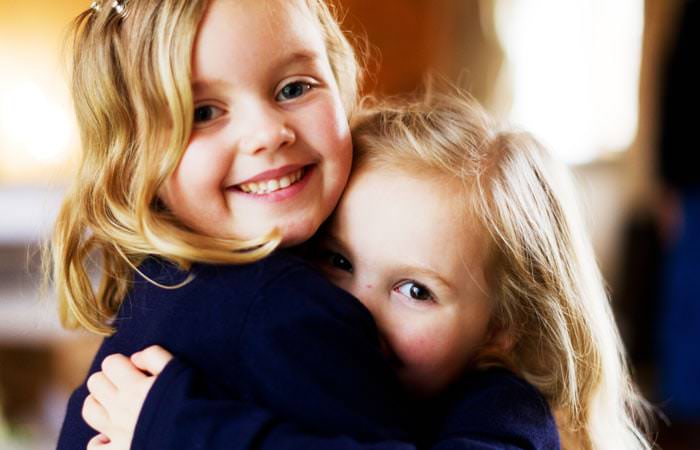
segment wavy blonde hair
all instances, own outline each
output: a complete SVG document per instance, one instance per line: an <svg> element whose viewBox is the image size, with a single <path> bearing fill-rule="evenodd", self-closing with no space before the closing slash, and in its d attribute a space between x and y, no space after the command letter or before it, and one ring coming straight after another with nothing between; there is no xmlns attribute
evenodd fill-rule
<svg viewBox="0 0 700 450"><path fill-rule="evenodd" d="M191 63L193 47L199 24L208 5L209 0L128 0L125 14L120 14L105 0L100 9L88 9L75 19L71 28L71 89L81 137L82 159L75 180L65 198L44 258L47 277L57 289L60 319L67 328L81 327L105 336L112 332L111 321L123 301L138 266L148 255L157 255L188 269L192 262L238 264L256 261L270 254L281 241L277 233L246 241L203 236L187 228L172 215L157 198L158 190L177 166L189 140L194 109L191 86ZM323 0L300 0L318 21L319 30L324 37L329 60L348 115L355 107L361 72L353 48L339 27L334 8ZM99 287L93 288L89 274L89 266L100 265Z"/></svg>
<svg viewBox="0 0 700 450"><path fill-rule="evenodd" d="M492 328L507 331L512 344L498 359L537 388L549 402L555 414L564 447L586 449L627 449L650 448L644 432L649 422L646 404L634 388L625 360L625 354L588 236L584 229L566 173L531 135L526 133L499 129L477 104L465 94L451 88L411 101L397 101L371 105L352 122L356 167L368 165L404 171L414 176L455 183L461 188L455 195L455 206L476 219L489 236L489 260L486 269L489 296L493 302ZM492 348L486 360L493 364Z"/></svg>

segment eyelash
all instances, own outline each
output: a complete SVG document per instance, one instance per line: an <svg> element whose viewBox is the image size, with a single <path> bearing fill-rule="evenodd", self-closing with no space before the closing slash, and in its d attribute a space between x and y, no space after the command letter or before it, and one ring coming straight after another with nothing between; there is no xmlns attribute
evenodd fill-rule
<svg viewBox="0 0 700 450"><path fill-rule="evenodd" d="M404 280L396 285L392 290L410 301L418 303L435 302L436 298L432 291L427 287L425 285L414 280ZM402 292L402 288L411 285L417 288L423 290L427 293L428 298L417 298L413 297L413 293L409 291L408 293Z"/></svg>
<svg viewBox="0 0 700 450"><path fill-rule="evenodd" d="M193 123L195 126L199 125L200 126L209 122L215 120L223 114L223 109L213 105L208 104L205 104L194 107L194 114ZM213 118L198 120L198 111L202 111L205 108L210 108L218 110L222 113Z"/></svg>
<svg viewBox="0 0 700 450"><path fill-rule="evenodd" d="M330 250L323 250L320 255L322 262L328 265L334 269L352 274L353 272L353 268L352 264L349 259L340 253ZM339 266L339 264L334 263L333 259L337 257L343 261L339 261L340 264L346 263L350 267L344 268Z"/></svg>
<svg viewBox="0 0 700 450"><path fill-rule="evenodd" d="M275 100L279 102L288 102L304 96L310 91L317 87L317 84L311 82L306 80L296 80L286 84L275 94ZM218 118L224 113L223 109L214 105L206 104L201 104L203 105L196 106L194 110L194 115L193 122L195 126L201 126ZM284 89L296 85L301 85L303 89L302 93L290 99L280 99L280 96L284 90ZM202 111L205 108L210 108L218 110L220 114L213 113L216 117L198 120L198 112Z"/></svg>
<svg viewBox="0 0 700 450"><path fill-rule="evenodd" d="M279 90L275 96L275 101L285 102L290 101L303 96L316 87L315 84L307 80L296 80L291 82L287 83ZM279 98L285 88L295 85L300 85L305 89L302 94L296 97L289 99L284 100Z"/></svg>

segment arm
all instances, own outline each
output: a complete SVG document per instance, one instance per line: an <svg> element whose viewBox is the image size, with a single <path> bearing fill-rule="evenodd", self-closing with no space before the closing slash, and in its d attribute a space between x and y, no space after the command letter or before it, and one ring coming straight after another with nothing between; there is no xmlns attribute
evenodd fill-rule
<svg viewBox="0 0 700 450"><path fill-rule="evenodd" d="M301 268L296 271L288 271L263 288L249 313L240 340L241 377L246 385L243 390L249 393L251 402L275 413L308 430L320 430L327 435L345 435L363 441L410 439L407 429L412 432L413 413L394 371L380 350L378 332L369 311L351 295L331 284L317 272Z"/></svg>
<svg viewBox="0 0 700 450"><path fill-rule="evenodd" d="M132 357L132 362L125 358L112 358L104 364L105 371L92 376L89 383L92 401L87 401L83 412L88 423L103 434L93 438L88 450L128 450L140 408L144 402L147 390L157 381L149 398L155 409L164 397L187 406L175 410L161 409L158 414L172 417L162 423L178 424L170 429L149 430L166 438L160 442L168 448L242 449L255 448L275 450L293 449L382 450L415 450L416 445L394 441L364 443L345 437L328 437L314 436L288 423L282 423L260 409L233 400L221 401L186 397L199 390L193 387L198 383L194 373L162 349L152 347ZM555 423L544 400L531 385L502 370L466 374L433 408L440 423L431 450L560 449ZM137 435L132 448L145 448L148 435Z"/></svg>
<svg viewBox="0 0 700 450"><path fill-rule="evenodd" d="M239 325L230 328L231 340L229 346L201 349L215 364L208 363L195 353L197 345L190 345L189 353L173 348L175 354L198 370L180 372L169 365L154 386L145 402L137 423L135 444L142 434L146 440L133 448L195 448L184 444L187 440L177 440L173 447L166 441L171 435L161 430L169 430L188 436L198 435L202 439L226 435L225 424L239 436L243 425L253 440L268 430L270 422L279 419L321 436L345 436L361 442L391 441L405 436L407 408L402 406L403 394L393 372L381 354L376 328L368 311L355 299L297 261L292 264L273 256L267 260L275 263L262 263L248 270L251 279L242 292L238 282L226 283L230 270L223 268L206 272L206 267L199 272L200 290L214 285L225 286L209 292L218 298L217 302L244 306L236 316L220 316L208 322L222 329L234 319ZM215 414L213 424L196 419L205 401L233 417L227 422L219 420ZM257 421L249 426L242 410L253 404L267 413L253 414ZM207 329L197 329L206 339L201 339L181 320L179 332L196 338L188 342L206 341ZM218 390L221 395L211 394L211 385L194 373L219 381L229 390ZM223 406L222 399L232 399L240 403L229 408ZM196 420L184 420L194 415Z"/></svg>
<svg viewBox="0 0 700 450"><path fill-rule="evenodd" d="M243 449L254 448L275 450L294 449L325 450L331 448L341 450L415 450L414 445L397 442L361 443L346 437L326 437L312 436L289 424L279 423L269 414L257 408L232 400L221 401L189 398L187 393L199 390L195 386L198 382L193 371L176 360L167 351L155 346L131 356L131 360L119 355L112 355L103 362L103 370L90 377L88 384L91 394L84 403L83 414L86 422L101 433L93 438L88 445L88 450L126 450L130 448L149 448L149 437L142 433L134 435L134 430L140 410L146 400L146 395L156 382L148 401L155 402L155 408L164 396L176 402L181 401L185 406L175 411L160 409L159 415L176 415L163 423L179 424L171 428L148 430L163 437L159 442L168 448L207 449Z"/></svg>
<svg viewBox="0 0 700 450"><path fill-rule="evenodd" d="M173 427L179 431L177 409L196 408L201 399L216 400L231 399L269 411L270 415L321 435L343 435L365 442L381 442L403 434L402 415L405 409L398 406L398 383L380 352L376 329L369 313L357 300L332 285L297 259L280 252L254 264L241 266L196 265L193 269L197 276L191 283L177 290L163 290L137 279L116 320L117 332L103 343L90 371L97 372L106 356L116 353L127 355L153 344L160 344L172 351L179 359L194 368L199 376L216 381L216 385L203 382L176 384L175 389L182 387L185 391L153 403L148 398L137 423L137 434L142 430L152 441L145 448L172 448L158 443L168 437L154 431ZM95 433L82 419L80 412L89 391L84 383L71 398L57 448L71 450L85 447ZM152 265L142 269L151 278L168 284L184 275L155 259ZM201 433L217 431L203 426ZM258 424L262 430L266 426L262 419Z"/></svg>
<svg viewBox="0 0 700 450"><path fill-rule="evenodd" d="M235 374L243 382L241 393L246 398L221 402L221 396L209 394L211 385L193 371L177 361L170 363L156 380L146 399L139 417L133 448L221 448L339 448L413 448L413 445L395 442L403 439L398 424L405 423L402 414L410 411L397 397L398 383L379 351L375 327L367 310L349 295L323 284L315 283L302 273L287 273L292 282L284 282L284 277L274 276L274 280L283 280L260 289L260 298L250 308L240 335L239 348L232 356L241 367ZM442 448L478 448L473 441L456 439L462 431L467 438L474 430L457 428L438 437ZM364 442L376 442L381 444L362 446Z"/></svg>

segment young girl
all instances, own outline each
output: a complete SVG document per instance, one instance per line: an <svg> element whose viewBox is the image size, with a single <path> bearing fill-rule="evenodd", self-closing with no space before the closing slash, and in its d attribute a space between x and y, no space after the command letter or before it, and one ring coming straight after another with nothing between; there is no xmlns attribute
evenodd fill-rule
<svg viewBox="0 0 700 450"><path fill-rule="evenodd" d="M371 316L350 297L287 252L272 250L307 240L335 207L349 175L352 151L347 117L354 107L359 73L352 49L323 0L119 0L96 2L77 18L74 29L72 90L83 144L83 161L58 218L52 242L53 274L64 324L107 335L89 372L95 372L106 355L117 352L129 354L150 344L161 344L221 384L215 395L260 405L307 428L371 441L405 435L404 408L394 375L382 356ZM85 383L72 394L58 444L59 449L84 449L94 433L79 415L88 390ZM255 442L269 430L273 415L260 413L249 416L239 442ZM101 261L99 287L95 293L89 273L95 257Z"/></svg>
<svg viewBox="0 0 700 450"><path fill-rule="evenodd" d="M332 225L326 243L330 279L364 301L398 360L398 376L408 385L431 393L445 387L464 369L504 366L537 388L555 413L563 448L621 449L650 447L641 429L647 426L646 404L635 390L625 363L625 355L587 233L582 224L566 171L527 133L499 129L473 102L454 91L418 102L368 113L353 128L357 165Z"/></svg>
<svg viewBox="0 0 700 450"><path fill-rule="evenodd" d="M651 448L642 431L646 415L643 400L636 394L624 361L624 354L587 234L583 230L565 174L529 134L497 129L473 102L458 93L450 92L411 103L380 107L361 114L353 128L356 155L353 175L338 208L318 243L321 268L334 283L354 294L373 315L389 358L404 385L424 396L444 395L427 413L437 423L434 448L556 448L558 444L545 404L554 412L564 449L628 449ZM198 436L211 449L240 448L234 445L242 417L194 400L170 402L169 398L181 399L191 382L163 381L159 375L138 419L137 431L171 430L175 423ZM130 432L153 378L138 372L137 367L157 376L171 357L161 349L151 348L133 356L134 367L125 359L95 376L114 384L109 395L94 389L95 403L86 406L85 417L109 438ZM187 404L197 404L197 420L193 415ZM280 440L275 448L296 448ZM190 414L173 413L172 408L182 408ZM330 448L356 448L351 446L326 446ZM388 444L371 448L395 448ZM136 395L133 386L143 388Z"/></svg>

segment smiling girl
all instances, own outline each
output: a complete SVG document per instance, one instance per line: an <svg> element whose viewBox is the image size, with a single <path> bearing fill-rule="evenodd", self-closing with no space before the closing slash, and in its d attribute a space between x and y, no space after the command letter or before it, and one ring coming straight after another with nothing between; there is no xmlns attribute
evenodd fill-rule
<svg viewBox="0 0 700 450"><path fill-rule="evenodd" d="M305 427L371 440L404 435L404 421L396 379L381 354L371 317L356 301L281 248L307 240L334 209L348 178L352 154L348 118L354 108L359 72L354 54L328 6L323 0L107 0L96 2L74 22L72 90L83 146L82 164L59 215L51 244L52 271L64 324L107 335L89 371L97 372L104 357L112 353L131 353L150 344L160 343L219 382L218 395L262 406ZM88 394L86 382L71 397L58 444L59 449L84 449L95 433L79 415ZM273 414L256 414L249 419L239 441L253 443L268 430ZM102 261L98 287L94 289L88 271L96 257ZM136 437L135 445L153 449L157 434ZM327 363L344 373L346 384L324 369Z"/></svg>

